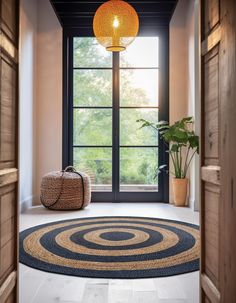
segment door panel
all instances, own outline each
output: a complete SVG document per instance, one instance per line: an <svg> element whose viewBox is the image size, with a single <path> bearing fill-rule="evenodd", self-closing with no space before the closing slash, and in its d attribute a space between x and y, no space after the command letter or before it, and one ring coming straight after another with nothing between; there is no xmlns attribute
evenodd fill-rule
<svg viewBox="0 0 236 303"><path fill-rule="evenodd" d="M1 143L0 156L0 168L8 168L16 166L16 144L15 140L16 134L16 72L17 74L15 63L11 62L3 53L0 59L0 76L1 80L0 84L1 96L1 102L0 106L1 116L1 123L0 121L1 130L0 145Z"/></svg>
<svg viewBox="0 0 236 303"><path fill-rule="evenodd" d="M204 259L205 267L205 273L211 280L218 289L219 285L219 205L220 199L218 191L219 191L219 186L209 183L205 183L204 189L205 211L204 225L205 227L205 261Z"/></svg>
<svg viewBox="0 0 236 303"><path fill-rule="evenodd" d="M235 37L236 2L232 0L208 0L201 2L202 13L201 11L202 27L201 33L202 41L202 118L201 173L202 184L201 215L201 302L216 303L227 303L236 302L236 292L235 288L236 274L236 246L235 237L236 223L235 176L236 165L235 156L236 138L235 134L236 126L236 112L235 108L236 82L235 56L236 52Z"/></svg>
<svg viewBox="0 0 236 303"><path fill-rule="evenodd" d="M204 32L206 35L206 37L219 22L220 20L220 9L219 0L205 0L204 3L205 4L204 11Z"/></svg>
<svg viewBox="0 0 236 303"><path fill-rule="evenodd" d="M17 162L18 152L17 148L18 112L18 22L19 6L18 1L14 0L7 1L2 0L0 3L1 10L0 19L0 107L0 302L3 303L17 302L18 282L18 208L17 191L18 175Z"/></svg>
<svg viewBox="0 0 236 303"><path fill-rule="evenodd" d="M18 5L18 1L14 0L1 0L1 27L5 34L11 39L13 43L17 46L17 42L18 40L17 36L18 34L16 26L17 26L18 20L18 11L17 7Z"/></svg>
<svg viewBox="0 0 236 303"><path fill-rule="evenodd" d="M220 114L219 110L220 104L219 96L220 74L219 68L220 56L220 37L217 31L213 30L216 26L220 28L219 19L219 1L214 0L202 1L202 12L203 16L202 29L202 97L202 121L203 125L202 134L202 156L201 160L202 166L202 191L201 214L202 244L201 273L201 280L202 302L220 302L220 270L219 266L220 262L220 235L221 225L219 208L221 200L220 195L220 167L221 163L219 150L220 136L219 132L220 124Z"/></svg>
<svg viewBox="0 0 236 303"><path fill-rule="evenodd" d="M219 105L219 60L218 47L216 47L205 56L204 69L204 80L205 94L204 109L205 135L204 133L205 140L204 145L205 149L204 151L205 157L204 157L206 165L218 165L219 161L219 117L218 113Z"/></svg>

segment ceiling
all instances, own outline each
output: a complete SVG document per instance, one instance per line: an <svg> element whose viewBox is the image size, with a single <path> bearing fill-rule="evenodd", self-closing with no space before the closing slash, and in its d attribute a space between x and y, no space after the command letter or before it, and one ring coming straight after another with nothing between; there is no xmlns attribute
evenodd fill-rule
<svg viewBox="0 0 236 303"><path fill-rule="evenodd" d="M95 1L89 0L50 0L51 3L56 13L61 24L65 28L87 28L92 27L93 17L97 9L101 4L105 2L100 0ZM138 13L140 21L140 27L157 27L168 26L170 20L176 6L178 0L131 0L126 2L130 3L135 9Z"/></svg>

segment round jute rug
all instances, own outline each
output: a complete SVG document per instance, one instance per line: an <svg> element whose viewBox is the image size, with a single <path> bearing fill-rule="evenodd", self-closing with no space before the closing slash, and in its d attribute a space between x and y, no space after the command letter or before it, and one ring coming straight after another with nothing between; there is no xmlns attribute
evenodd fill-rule
<svg viewBox="0 0 236 303"><path fill-rule="evenodd" d="M177 221L152 218L138 217L90 217L70 220L54 222L30 228L20 233L20 262L34 268L49 272L83 277L131 279L140 278L162 277L191 272L199 269L200 240L198 226Z"/></svg>

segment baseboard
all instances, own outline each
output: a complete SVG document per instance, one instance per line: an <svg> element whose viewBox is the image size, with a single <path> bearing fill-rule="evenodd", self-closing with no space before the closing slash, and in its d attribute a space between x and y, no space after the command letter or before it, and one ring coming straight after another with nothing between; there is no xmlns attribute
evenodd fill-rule
<svg viewBox="0 0 236 303"><path fill-rule="evenodd" d="M194 211L200 212L198 211L200 211L199 206L200 205L196 203L196 202L195 200L194 207Z"/></svg>
<svg viewBox="0 0 236 303"><path fill-rule="evenodd" d="M24 213L25 212L30 208L31 208L33 204L34 198L33 196L29 196L29 197L25 199L22 201L20 201L20 213Z"/></svg>
<svg viewBox="0 0 236 303"><path fill-rule="evenodd" d="M199 211L199 208L197 204L195 199L193 198L194 199L189 199L189 204L188 204L191 210L192 209L194 211Z"/></svg>

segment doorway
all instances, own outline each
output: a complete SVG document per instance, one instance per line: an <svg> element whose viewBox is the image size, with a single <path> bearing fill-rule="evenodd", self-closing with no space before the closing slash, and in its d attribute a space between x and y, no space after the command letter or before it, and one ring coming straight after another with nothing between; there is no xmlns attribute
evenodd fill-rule
<svg viewBox="0 0 236 303"><path fill-rule="evenodd" d="M166 56L165 50L167 41L163 35L139 36L126 52L118 53L109 53L98 45L95 38L76 35L69 35L63 43L68 43L68 88L68 111L64 112L64 155L63 166L72 165L79 170L86 172L90 175L92 182L92 200L96 202L125 202L147 202L168 201L168 183L167 176L157 173L157 167L168 162L163 144L154 129L140 129L141 124L136 121L142 118L156 123L161 120L168 120L168 98L166 92L168 88L167 67L168 61L162 59Z"/></svg>

